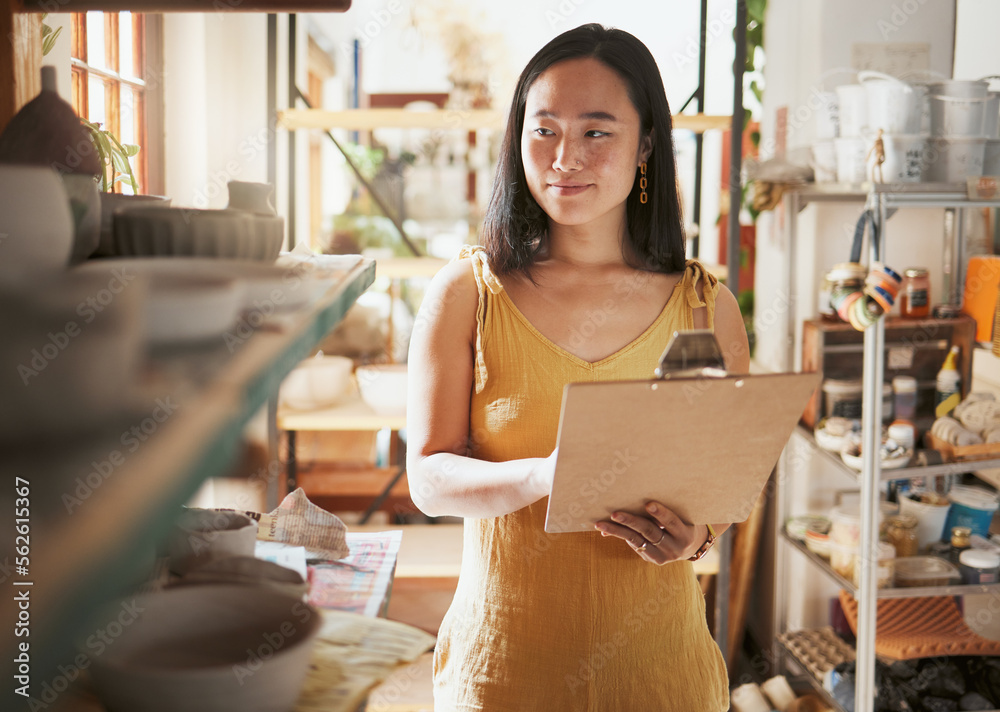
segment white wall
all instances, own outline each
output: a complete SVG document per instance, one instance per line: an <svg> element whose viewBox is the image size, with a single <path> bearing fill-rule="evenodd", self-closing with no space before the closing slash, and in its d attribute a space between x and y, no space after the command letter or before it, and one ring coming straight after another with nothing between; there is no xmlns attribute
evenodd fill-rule
<svg viewBox="0 0 1000 712"><path fill-rule="evenodd" d="M958 0L954 60L954 77L958 79L977 79L987 76L1000 74L1000 42L997 42L997 27L1000 27L1000 4L993 0ZM995 83L992 88L998 89Z"/></svg>
<svg viewBox="0 0 1000 712"><path fill-rule="evenodd" d="M165 14L164 19L164 81L166 188L176 205L204 208L223 208L228 202L226 183L230 180L266 182L267 144L272 138L267 126L266 83L266 16L261 14L218 13L214 14Z"/></svg>

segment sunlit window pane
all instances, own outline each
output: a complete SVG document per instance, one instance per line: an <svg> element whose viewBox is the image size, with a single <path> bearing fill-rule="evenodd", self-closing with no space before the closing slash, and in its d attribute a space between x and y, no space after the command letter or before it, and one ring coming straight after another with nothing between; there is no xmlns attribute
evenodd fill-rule
<svg viewBox="0 0 1000 712"><path fill-rule="evenodd" d="M122 86L121 93L120 134L119 138L124 143L128 143L133 144L137 143L136 124L136 120L137 104L134 91L129 86Z"/></svg>
<svg viewBox="0 0 1000 712"><path fill-rule="evenodd" d="M119 51L120 75L127 77L136 77L135 70L136 63L133 55L134 51L133 42L133 25L132 14L129 12L121 12L119 15Z"/></svg>
<svg viewBox="0 0 1000 712"><path fill-rule="evenodd" d="M104 13L97 11L86 12L87 30L87 38L88 64L95 67L108 68L108 63L105 51L105 26Z"/></svg>
<svg viewBox="0 0 1000 712"><path fill-rule="evenodd" d="M95 77L90 77L89 82L89 115L88 117L91 122L99 123L106 128L107 120L106 109L105 86L104 82L100 79Z"/></svg>

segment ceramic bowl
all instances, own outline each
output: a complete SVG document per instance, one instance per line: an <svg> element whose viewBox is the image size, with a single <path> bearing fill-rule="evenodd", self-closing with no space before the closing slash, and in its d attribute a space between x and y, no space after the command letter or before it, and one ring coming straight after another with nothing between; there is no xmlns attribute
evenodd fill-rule
<svg viewBox="0 0 1000 712"><path fill-rule="evenodd" d="M188 509L183 511L168 535L166 546L170 564L170 570L181 575L212 560L237 556L253 556L257 537L257 522L238 512L200 509Z"/></svg>
<svg viewBox="0 0 1000 712"><path fill-rule="evenodd" d="M0 352L0 439L20 439L33 434L51 436L102 427L108 420L134 408L144 351L142 317L148 285L139 278L124 282L107 275L78 274L72 269L45 276L37 275L30 290L12 289L0 284L0 328L4 345Z"/></svg>
<svg viewBox="0 0 1000 712"><path fill-rule="evenodd" d="M125 609L139 611L103 653L92 658L91 675L99 697L111 712L286 712L293 709L308 672L311 652L322 622L320 611L298 599L258 586L234 585L175 586L158 592L136 596Z"/></svg>
<svg viewBox="0 0 1000 712"><path fill-rule="evenodd" d="M235 556L212 560L191 570L178 581L177 585L237 584L265 586L290 596L301 598L308 592L308 584L297 571L270 561L244 556Z"/></svg>
<svg viewBox="0 0 1000 712"><path fill-rule="evenodd" d="M407 392L407 368L405 364L381 364L357 367L356 376L362 400L370 406L377 414L391 416L405 415Z"/></svg>
<svg viewBox="0 0 1000 712"><path fill-rule="evenodd" d="M349 392L353 363L351 359L340 356L328 356L320 354L303 361L285 379L280 387L279 399L284 405L299 410L314 410L333 406Z"/></svg>
<svg viewBox="0 0 1000 712"><path fill-rule="evenodd" d="M115 254L122 256L192 256L273 261L279 253L283 236L283 219L256 215L238 210L202 210L182 208L143 207L116 214L113 219L113 239ZM275 227L277 220L282 223L281 230Z"/></svg>
<svg viewBox="0 0 1000 712"><path fill-rule="evenodd" d="M55 272L67 268L74 243L74 223L65 187L57 172L52 169L32 166L0 164L0 251L0 284L18 285L23 284L30 285L37 273Z"/></svg>
<svg viewBox="0 0 1000 712"><path fill-rule="evenodd" d="M95 255L102 256L111 256L116 254L113 240L112 223L113 215L139 207L148 207L152 206L169 207L171 201L170 197L145 195L131 195L100 192L101 224L99 242Z"/></svg>

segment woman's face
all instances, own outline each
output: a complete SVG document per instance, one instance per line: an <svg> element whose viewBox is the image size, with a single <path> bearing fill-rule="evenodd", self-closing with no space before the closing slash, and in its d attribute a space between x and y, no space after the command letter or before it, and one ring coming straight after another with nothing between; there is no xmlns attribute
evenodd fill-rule
<svg viewBox="0 0 1000 712"><path fill-rule="evenodd" d="M638 165L647 158L651 150L651 140L647 137L640 141L640 123L638 114L629 98L626 84L616 72L595 58L579 58L556 63L540 75L528 90L521 144L525 175L531 194L553 223L569 226L583 226L598 220L605 220L613 227L624 224L625 202L632 189Z"/></svg>

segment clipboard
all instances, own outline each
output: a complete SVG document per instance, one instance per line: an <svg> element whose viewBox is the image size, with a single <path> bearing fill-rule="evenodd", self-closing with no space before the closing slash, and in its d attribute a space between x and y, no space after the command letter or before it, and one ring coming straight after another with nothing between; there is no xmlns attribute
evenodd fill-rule
<svg viewBox="0 0 1000 712"><path fill-rule="evenodd" d="M760 375L683 377L666 380L571 383L564 390L558 436L558 453L544 530L551 533L593 531L593 525L618 510L646 516L643 506L651 500L662 502L689 524L740 522L747 519L808 401L820 383L820 373L783 373Z"/></svg>

